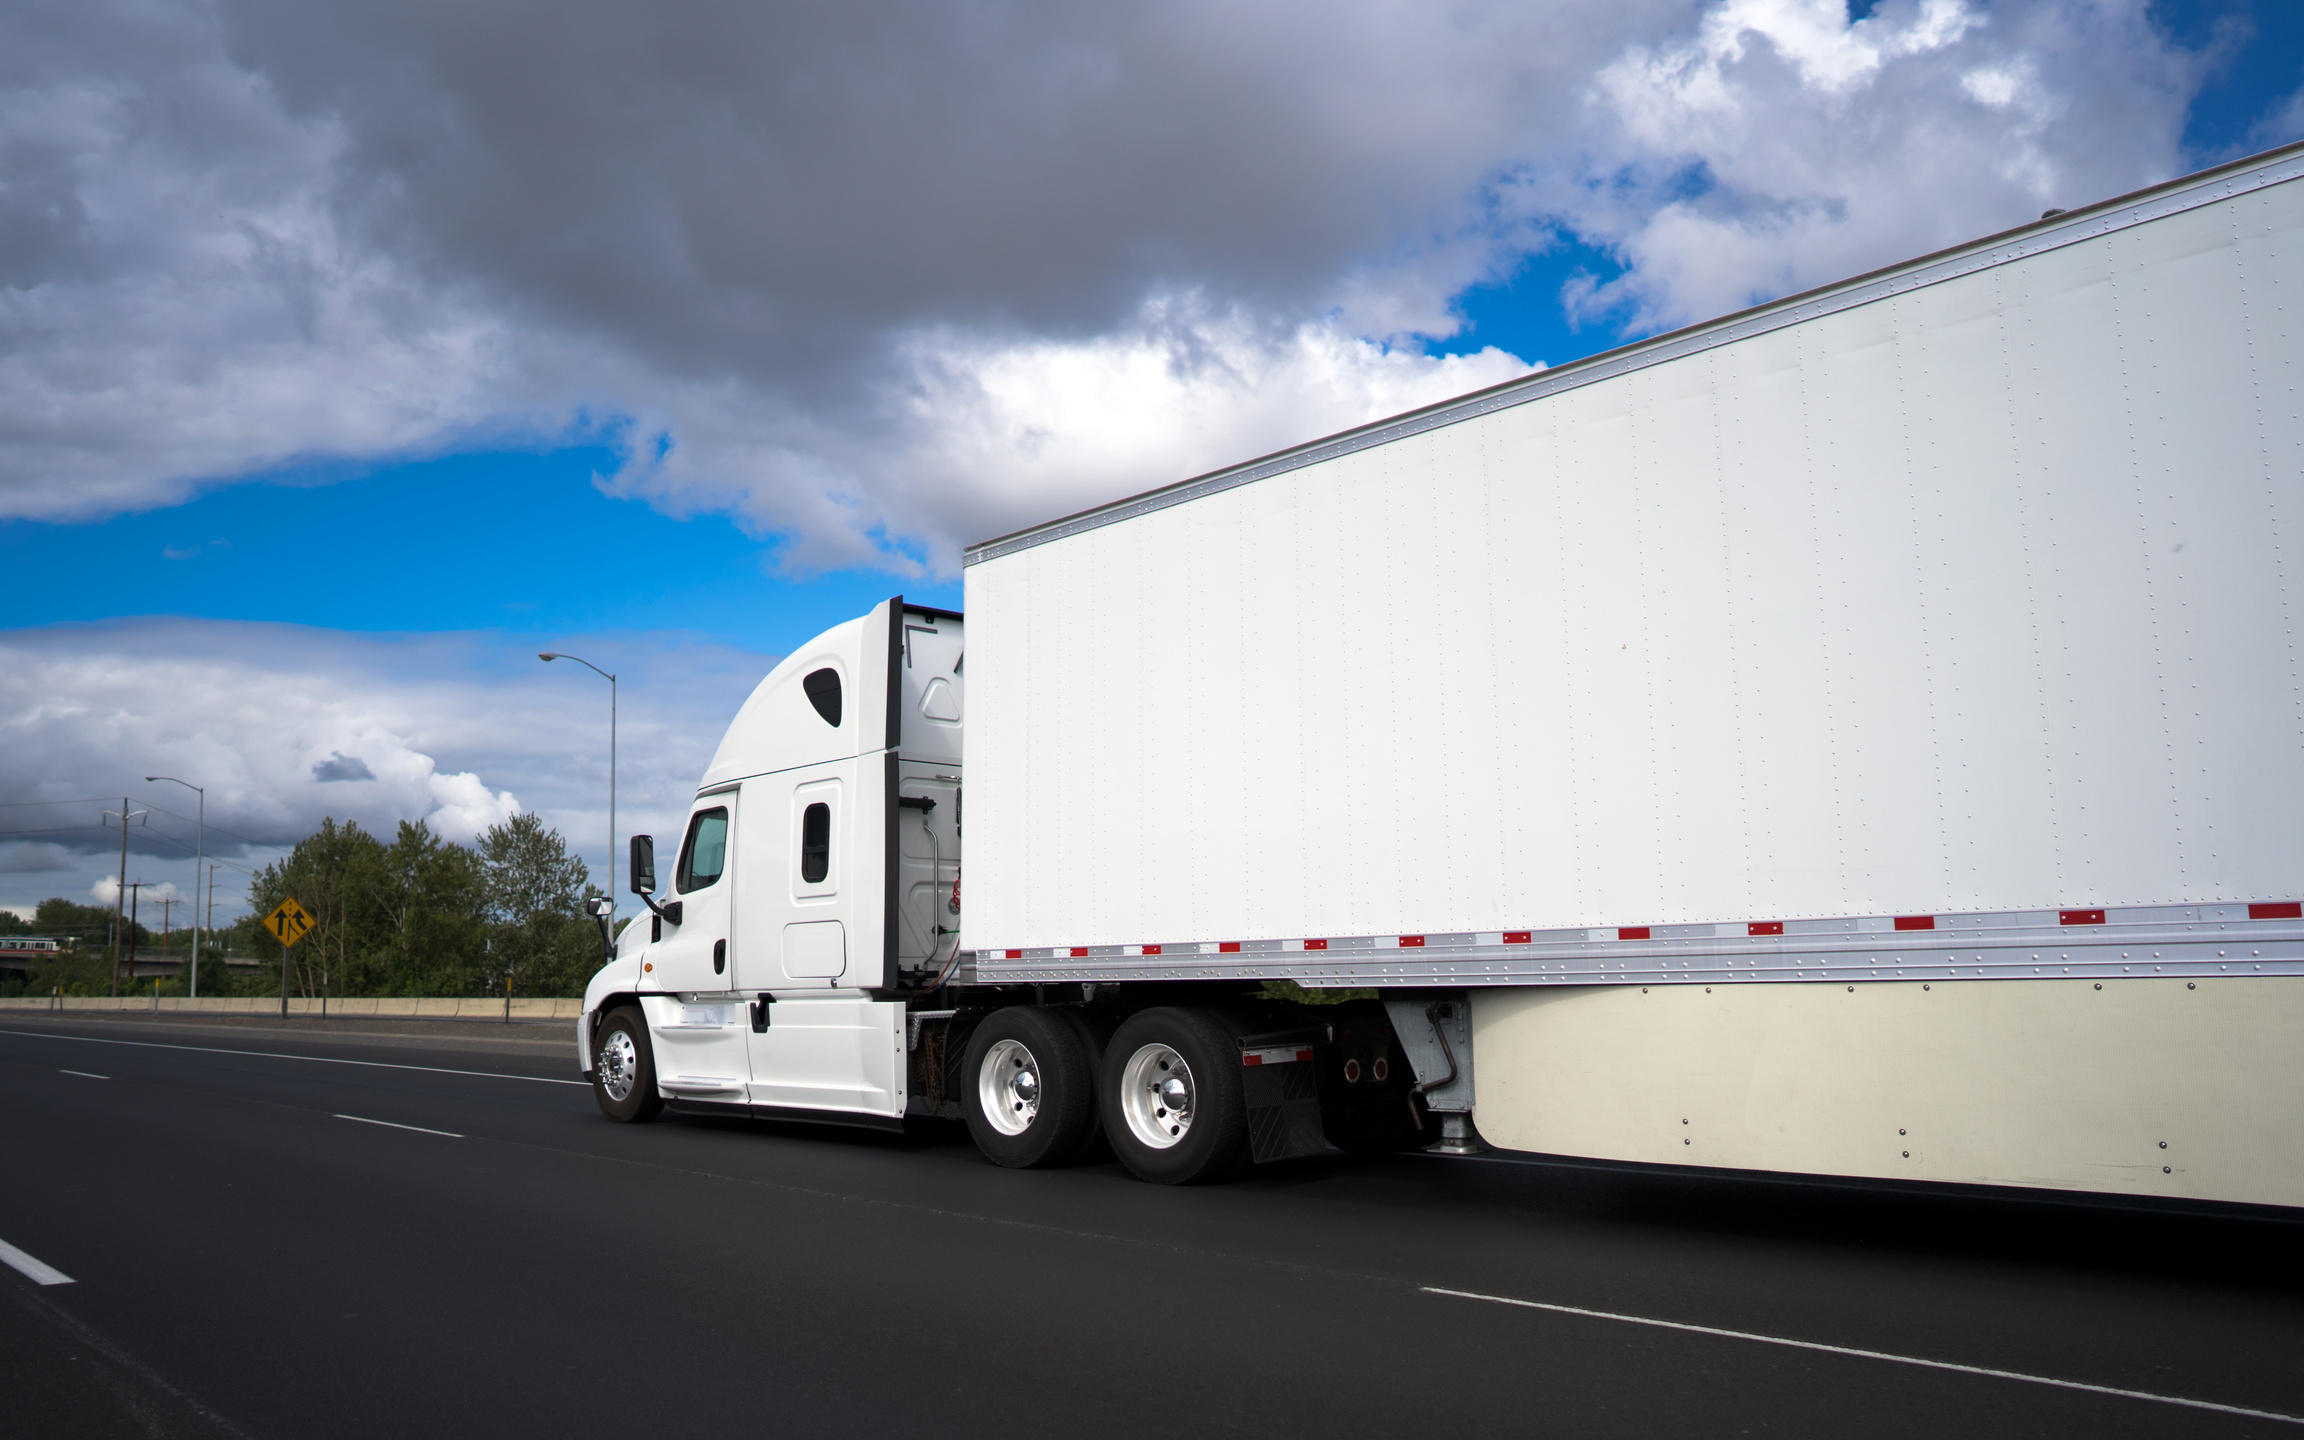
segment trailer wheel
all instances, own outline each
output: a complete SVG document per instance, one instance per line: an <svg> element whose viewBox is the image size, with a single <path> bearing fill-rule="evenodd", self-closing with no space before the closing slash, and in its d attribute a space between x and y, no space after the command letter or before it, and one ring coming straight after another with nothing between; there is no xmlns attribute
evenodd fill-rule
<svg viewBox="0 0 2304 1440"><path fill-rule="evenodd" d="M657 1089L652 1050L644 1017L636 1007L626 1006L613 1010L601 1025L594 1050L593 1087L597 1105L608 1118L625 1123L649 1122L661 1112L664 1103Z"/></svg>
<svg viewBox="0 0 2304 1440"><path fill-rule="evenodd" d="M975 1028L963 1066L962 1105L969 1130L979 1149L994 1163L1011 1168L1034 1168L1064 1163L1076 1157L1091 1134L1094 1121L1093 1080L1083 1033L1072 1021L1039 1007L1013 1007L993 1013Z"/></svg>
<svg viewBox="0 0 2304 1440"><path fill-rule="evenodd" d="M1050 1006L1047 1010L1072 1025L1082 1042L1085 1070L1092 1083L1100 1078L1105 1051L1117 1024L1109 1015L1077 1006ZM1089 1120L1074 1158L1083 1160L1096 1156L1103 1147L1102 1107L1092 1088L1090 1095Z"/></svg>
<svg viewBox="0 0 2304 1440"><path fill-rule="evenodd" d="M1122 1024L1106 1049L1101 1096L1105 1131L1118 1158L1139 1180L1177 1185L1217 1177L1237 1167L1246 1155L1247 1129L1239 1048L1236 1038L1207 1011L1162 1006L1139 1013Z"/></svg>

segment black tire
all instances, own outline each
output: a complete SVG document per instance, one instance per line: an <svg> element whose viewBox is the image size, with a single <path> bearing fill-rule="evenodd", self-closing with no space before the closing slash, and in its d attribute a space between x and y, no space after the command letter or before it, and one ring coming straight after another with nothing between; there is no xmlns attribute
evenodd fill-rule
<svg viewBox="0 0 2304 1440"><path fill-rule="evenodd" d="M593 1090L598 1107L608 1118L624 1123L641 1123L655 1119L665 1105L657 1087L651 1044L645 1019L636 1007L626 1006L611 1011L597 1027L593 1048ZM616 1058L619 1053L629 1054L630 1078L621 1097L613 1093L617 1087Z"/></svg>
<svg viewBox="0 0 2304 1440"><path fill-rule="evenodd" d="M1238 1038L1213 1014L1201 1009L1159 1007L1132 1016L1118 1028L1106 1050L1099 1089L1105 1134L1120 1162L1138 1178L1152 1183L1183 1184L1222 1177L1246 1162L1248 1136ZM1153 1086L1183 1083L1188 1109L1170 1112ZM1159 1146L1146 1137L1155 1129L1166 1129L1169 1143ZM1182 1062L1183 1076L1161 1055L1163 1051Z"/></svg>
<svg viewBox="0 0 2304 1440"><path fill-rule="evenodd" d="M1117 1024L1110 1015L1078 1006L1054 1006L1048 1010L1073 1026L1082 1041L1086 1071L1093 1083L1100 1082L1104 1052ZM1090 1100L1090 1122L1073 1159L1078 1160L1096 1157L1105 1151L1101 1101L1092 1088Z"/></svg>
<svg viewBox="0 0 2304 1440"><path fill-rule="evenodd" d="M1068 1163L1092 1136L1095 1119L1094 1084L1085 1033L1074 1020L1043 1007L1012 1007L991 1014L975 1028L959 1076L962 1111L977 1148L994 1163L1011 1168L1035 1168Z"/></svg>

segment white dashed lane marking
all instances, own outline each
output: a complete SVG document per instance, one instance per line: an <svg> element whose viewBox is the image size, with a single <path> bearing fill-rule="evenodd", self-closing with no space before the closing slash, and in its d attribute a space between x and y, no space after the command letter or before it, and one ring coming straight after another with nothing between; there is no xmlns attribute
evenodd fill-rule
<svg viewBox="0 0 2304 1440"><path fill-rule="evenodd" d="M344 1114L337 1114L332 1117L355 1122L452 1138L466 1138L458 1133Z"/></svg>
<svg viewBox="0 0 2304 1440"><path fill-rule="evenodd" d="M0 1260L40 1285L49 1286L75 1283L70 1277L6 1242L0 1240Z"/></svg>

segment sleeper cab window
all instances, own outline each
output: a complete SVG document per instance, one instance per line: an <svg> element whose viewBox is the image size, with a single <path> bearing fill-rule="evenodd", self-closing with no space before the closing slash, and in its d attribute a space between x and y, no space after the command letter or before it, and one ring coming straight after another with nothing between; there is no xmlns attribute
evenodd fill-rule
<svg viewBox="0 0 2304 1440"><path fill-rule="evenodd" d="M803 680L803 691L819 715L830 725L836 728L840 725L842 714L842 689L840 676L835 669L821 668L807 674Z"/></svg>
<svg viewBox="0 0 2304 1440"><path fill-rule="evenodd" d="M676 880L677 891L684 893L708 887L720 878L724 868L729 812L723 806L696 813L692 818L683 848Z"/></svg>
<svg viewBox="0 0 2304 1440"><path fill-rule="evenodd" d="M803 814L800 860L801 878L805 884L820 884L828 878L830 860L831 812L829 804L818 802L807 804Z"/></svg>

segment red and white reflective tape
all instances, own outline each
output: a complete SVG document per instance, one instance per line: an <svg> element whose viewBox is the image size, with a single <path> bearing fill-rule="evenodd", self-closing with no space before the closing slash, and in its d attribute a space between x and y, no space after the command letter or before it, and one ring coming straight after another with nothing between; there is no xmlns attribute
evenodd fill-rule
<svg viewBox="0 0 2304 1440"><path fill-rule="evenodd" d="M2160 922L2165 906L2133 912L2098 907L2034 911L1997 915L1904 915L1813 920L1761 920L1581 928L1548 931L1506 930L1443 935L1438 933L1266 940L1011 948L982 952L1011 960L1029 960L1239 955L1244 963L1264 956L1337 950L1354 952L1525 946L1574 942L1646 942L1727 937L1762 938L1844 935L1853 940L1875 932L1932 932L1986 921L2061 927L2085 927ZM2304 920L2304 902L2247 902L2247 920Z"/></svg>
<svg viewBox="0 0 2304 1440"><path fill-rule="evenodd" d="M1309 1047L1284 1046L1243 1051L1242 1062L1244 1067L1251 1067L1309 1061L1314 1058L1315 1051Z"/></svg>

